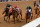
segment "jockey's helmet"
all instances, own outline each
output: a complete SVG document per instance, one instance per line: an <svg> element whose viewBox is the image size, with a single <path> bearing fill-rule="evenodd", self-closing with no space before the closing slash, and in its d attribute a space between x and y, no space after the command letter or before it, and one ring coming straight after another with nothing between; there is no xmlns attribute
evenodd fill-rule
<svg viewBox="0 0 40 27"><path fill-rule="evenodd" d="M16 8L18 6L15 5L14 7Z"/></svg>
<svg viewBox="0 0 40 27"><path fill-rule="evenodd" d="M27 8L31 7L29 6L28 4Z"/></svg>

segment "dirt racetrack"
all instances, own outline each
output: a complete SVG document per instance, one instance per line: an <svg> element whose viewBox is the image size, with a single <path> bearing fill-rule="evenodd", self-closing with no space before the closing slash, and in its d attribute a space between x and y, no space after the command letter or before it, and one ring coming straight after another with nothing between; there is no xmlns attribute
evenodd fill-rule
<svg viewBox="0 0 40 27"><path fill-rule="evenodd" d="M33 3L35 2L31 1L18 1L20 2L16 1L18 2L0 2L0 27L21 27L21 26L26 24L25 15L25 13L27 5L30 5L32 7L33 15L33 19L32 20L36 19L36 16ZM13 20L11 15L10 24L9 22L5 23L7 22L4 22L3 18L4 20L3 16L5 15L2 15L2 11L3 12L5 8L7 3L11 4L12 6L17 5L18 5L21 10L22 8L22 12L23 16L22 15L23 20L21 22L17 22L16 20L15 25L12 20ZM39 18L40 16L40 15L38 16Z"/></svg>

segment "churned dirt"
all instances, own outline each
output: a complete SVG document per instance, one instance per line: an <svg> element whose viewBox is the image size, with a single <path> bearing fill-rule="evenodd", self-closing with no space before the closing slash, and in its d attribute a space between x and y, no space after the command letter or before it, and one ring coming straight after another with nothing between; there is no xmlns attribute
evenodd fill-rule
<svg viewBox="0 0 40 27"><path fill-rule="evenodd" d="M35 2L31 1L18 1L20 2L16 1L18 2L0 2L0 27L20 27L26 24L27 24L26 21L25 14L27 5L30 5L32 8L33 13L33 17L31 21L37 18L36 17L36 16L33 3ZM16 5L19 6L19 7L22 11L22 19L24 19L20 21L22 22L17 22L15 19L15 24L14 24L12 16L11 15L10 22L6 22L4 21L4 17L3 16L5 15L2 15L2 11L3 12L5 8L7 3L11 4L12 6ZM40 17L40 15L37 16Z"/></svg>

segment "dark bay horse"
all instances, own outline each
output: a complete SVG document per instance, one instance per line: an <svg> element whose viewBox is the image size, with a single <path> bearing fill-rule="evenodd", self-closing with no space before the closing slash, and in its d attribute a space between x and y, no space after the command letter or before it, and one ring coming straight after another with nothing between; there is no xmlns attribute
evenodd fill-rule
<svg viewBox="0 0 40 27"><path fill-rule="evenodd" d="M39 10L37 6L35 9L35 14L37 14L38 10Z"/></svg>
<svg viewBox="0 0 40 27"><path fill-rule="evenodd" d="M30 14L32 13L28 12L26 14L26 23L30 21Z"/></svg>
<svg viewBox="0 0 40 27"><path fill-rule="evenodd" d="M15 18L16 16L18 22L18 15L19 17L19 21L20 19L20 14L21 16L21 20L22 18L22 12L21 8L19 12L18 10L14 8L12 11L13 18L14 20L14 25L15 23Z"/></svg>
<svg viewBox="0 0 40 27"><path fill-rule="evenodd" d="M14 9L13 8L12 13L14 21L14 25L15 23L15 18L17 14L16 15L16 10Z"/></svg>
<svg viewBox="0 0 40 27"><path fill-rule="evenodd" d="M19 12L15 10L17 9L12 8L12 13L9 12L9 8L5 8L5 10L2 14L6 13L4 16L4 20L5 22L5 17L8 16L6 20L9 18L10 21L10 16L13 15L14 23L15 25L15 16L18 20L18 18L17 18L19 13L17 13ZM20 12L20 14L21 14L21 13Z"/></svg>
<svg viewBox="0 0 40 27"><path fill-rule="evenodd" d="M3 13L2 14L6 13L5 14L4 16L4 20L5 22L5 17L9 15L9 8L6 7Z"/></svg>
<svg viewBox="0 0 40 27"><path fill-rule="evenodd" d="M22 18L22 11L23 10L19 9L21 11L16 10L18 9L13 8L12 13L14 21L14 25L15 23L15 18L16 16L18 22L18 17L19 15L19 19L21 14L21 20Z"/></svg>

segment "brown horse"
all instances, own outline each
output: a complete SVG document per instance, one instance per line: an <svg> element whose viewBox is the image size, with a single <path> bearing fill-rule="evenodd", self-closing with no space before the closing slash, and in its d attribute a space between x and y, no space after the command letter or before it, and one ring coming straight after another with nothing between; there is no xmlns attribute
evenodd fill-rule
<svg viewBox="0 0 40 27"><path fill-rule="evenodd" d="M30 12L27 12L26 15L26 23L30 21Z"/></svg>
<svg viewBox="0 0 40 27"><path fill-rule="evenodd" d="M13 18L14 20L14 25L15 23L15 16L17 19L17 12L14 8L12 11Z"/></svg>
<svg viewBox="0 0 40 27"><path fill-rule="evenodd" d="M9 8L6 7L2 14L2 16L5 12L4 19L4 21L6 21L5 18L7 16L9 16Z"/></svg>
<svg viewBox="0 0 40 27"><path fill-rule="evenodd" d="M14 25L15 23L15 18L16 16L18 22L18 15L20 18L19 13L21 16L21 20L22 18L22 11L20 9L20 13L17 11L19 10L17 10L14 8L13 7L12 13L14 21Z"/></svg>
<svg viewBox="0 0 40 27"><path fill-rule="evenodd" d="M37 7L36 5L35 10L35 14L37 15L36 18L40 13L39 7Z"/></svg>
<svg viewBox="0 0 40 27"><path fill-rule="evenodd" d="M39 7L35 7L35 14L37 14L39 9L37 8Z"/></svg>
<svg viewBox="0 0 40 27"><path fill-rule="evenodd" d="M20 11L17 10L17 18L19 15L19 20L20 18L20 14L21 16L21 21L22 19L22 11L23 10L19 9Z"/></svg>
<svg viewBox="0 0 40 27"><path fill-rule="evenodd" d="M21 14L21 20L22 18L22 13L21 9L19 14L18 11L17 12L15 8L12 8L12 13L10 14L9 10L7 9L9 8L5 9L5 12L4 10L3 14L6 13L4 17L4 21L5 21L5 17L8 16L6 20L7 23L7 21L8 17L10 21L10 16L13 15L14 23L15 25L15 16L18 20L18 15Z"/></svg>

